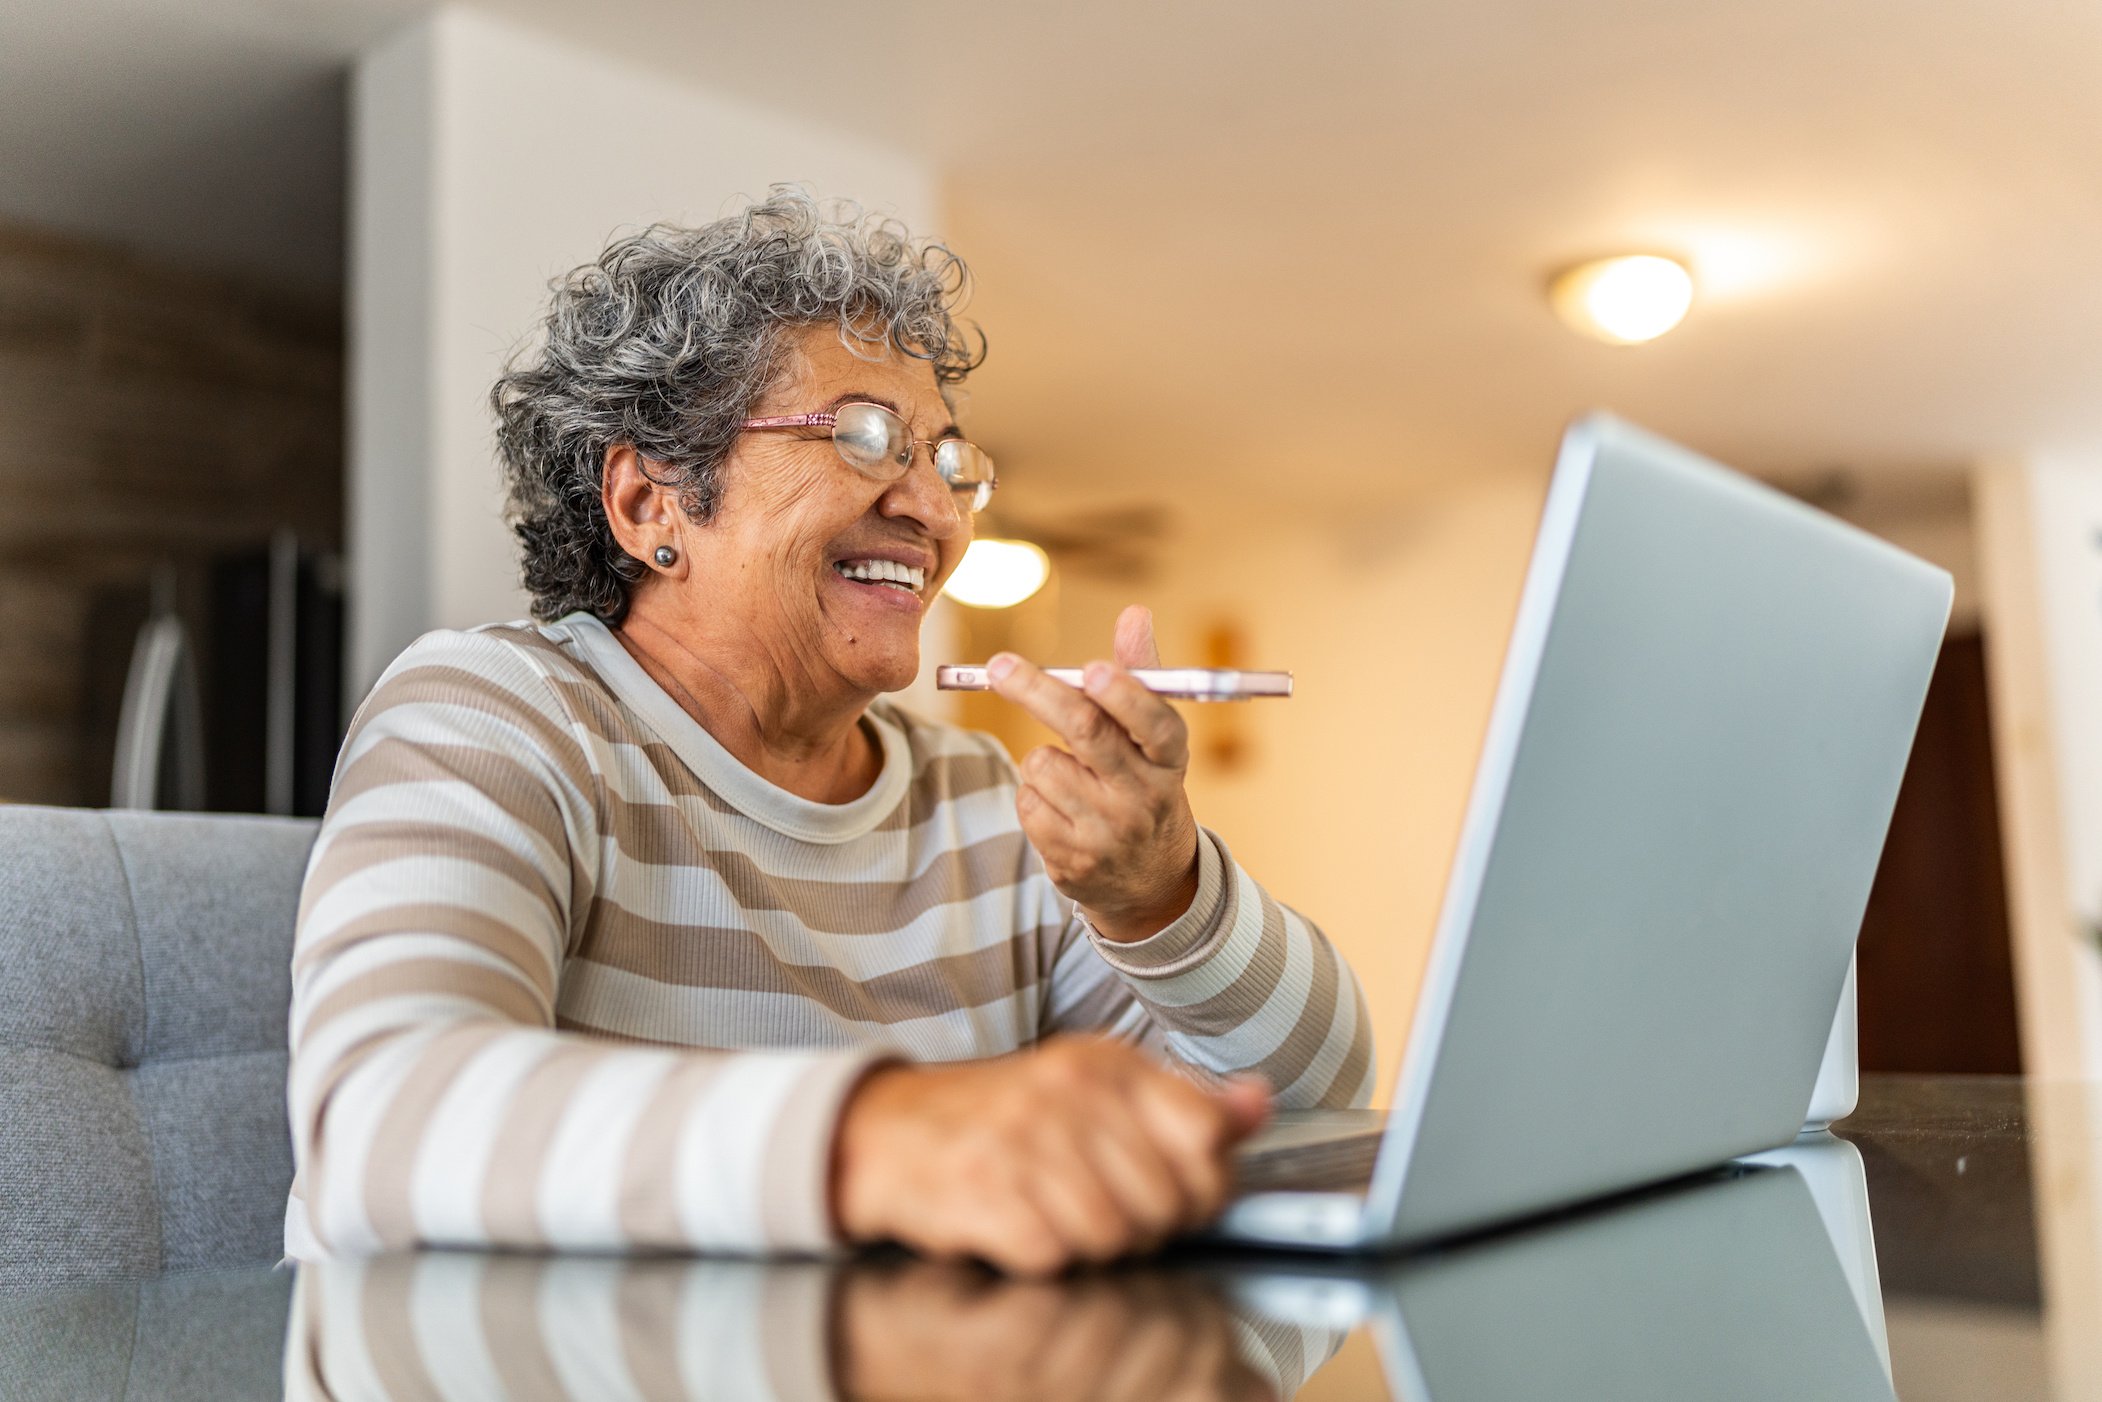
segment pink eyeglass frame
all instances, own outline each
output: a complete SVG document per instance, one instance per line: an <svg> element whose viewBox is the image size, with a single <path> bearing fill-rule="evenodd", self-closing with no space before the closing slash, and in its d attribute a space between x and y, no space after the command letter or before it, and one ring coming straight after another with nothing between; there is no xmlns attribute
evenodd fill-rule
<svg viewBox="0 0 2102 1402"><path fill-rule="evenodd" d="M740 431L800 428L805 427L835 427L838 415L837 410L794 415L763 417L745 420L740 425ZM933 448L946 441L968 442L955 434L939 439L907 439L916 449L921 443ZM867 402L871 408L881 409L895 418L900 417L882 405Z"/></svg>
<svg viewBox="0 0 2102 1402"><path fill-rule="evenodd" d="M835 428L839 413L835 410L792 415L758 417L741 421L740 431L758 431L812 427ZM984 450L957 435L949 435L939 439L924 439L910 438L908 433L908 441L914 449L923 444L930 448L930 453L938 455L939 446L945 442L959 442L971 447L990 462ZM980 509L998 484L997 469L994 477L987 482L958 484L956 490L970 486L976 493L979 500L973 511ZM869 401L853 401L880 410L903 423L902 417L886 406ZM842 403L841 410L850 406Z"/></svg>

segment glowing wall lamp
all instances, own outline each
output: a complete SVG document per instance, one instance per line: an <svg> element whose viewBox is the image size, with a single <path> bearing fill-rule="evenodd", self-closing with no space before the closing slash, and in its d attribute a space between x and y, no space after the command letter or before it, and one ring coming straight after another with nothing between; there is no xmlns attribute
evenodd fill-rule
<svg viewBox="0 0 2102 1402"><path fill-rule="evenodd" d="M987 609L1013 607L1034 595L1047 581L1050 566L1045 551L1030 542L995 538L981 538L973 541L965 556L944 586L944 593L963 604Z"/></svg>
<svg viewBox="0 0 2102 1402"><path fill-rule="evenodd" d="M1600 258L1569 269L1553 278L1549 290L1550 302L1563 321L1577 332L1609 344L1630 345L1651 341L1676 327L1689 311L1696 290L1690 270L1677 260L1651 253Z"/></svg>

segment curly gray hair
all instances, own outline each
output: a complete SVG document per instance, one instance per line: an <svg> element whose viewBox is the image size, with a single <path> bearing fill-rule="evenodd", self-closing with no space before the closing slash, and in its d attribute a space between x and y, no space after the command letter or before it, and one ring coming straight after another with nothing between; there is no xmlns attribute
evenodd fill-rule
<svg viewBox="0 0 2102 1402"><path fill-rule="evenodd" d="M953 315L968 293L965 263L939 243L915 242L902 225L847 202L821 203L799 186L774 186L768 197L731 216L694 229L660 224L612 243L597 260L556 279L538 342L512 358L490 392L511 522L523 546L522 573L536 619L548 620L581 609L617 624L645 567L616 542L603 510L600 487L606 454L614 445L632 444L657 479L678 489L682 507L693 520L707 522L720 499L722 467L743 421L781 371L787 330L835 321L850 350L887 344L931 364L944 393L983 361L984 336L970 337Z"/></svg>

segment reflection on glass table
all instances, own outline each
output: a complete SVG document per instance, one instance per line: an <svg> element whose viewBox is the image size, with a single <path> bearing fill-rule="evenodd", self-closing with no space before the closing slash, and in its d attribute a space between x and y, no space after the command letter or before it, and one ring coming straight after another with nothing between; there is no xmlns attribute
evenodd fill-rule
<svg viewBox="0 0 2102 1402"><path fill-rule="evenodd" d="M1246 1399L1327 1396L1320 1368L1352 1328L1370 1327L1388 1395L1411 1402L1491 1402L1549 1396L1565 1402L1815 1395L1843 1402L1886 1402L1891 1397L1861 1161L1850 1144L1820 1135L1740 1170L1394 1263L1326 1263L1305 1258L1200 1257L1049 1282L1006 1281L974 1269L896 1258L793 1264L430 1253L311 1267L297 1281L285 1362L287 1396L300 1399L543 1398L905 1398Z"/></svg>
<svg viewBox="0 0 2102 1402"><path fill-rule="evenodd" d="M834 1265L427 1253L305 1267L295 1289L286 1356L286 1397L301 1399L547 1398L651 1399L955 1398L978 1402L1051 1397L1123 1402L1237 1402L1288 1397L1332 1349L1339 1335L1237 1312L1197 1274L1165 1269L1127 1270L1038 1283L1004 1279L976 1268L893 1257Z"/></svg>
<svg viewBox="0 0 2102 1402"><path fill-rule="evenodd" d="M1418 1254L1376 1273L1304 1262L1261 1270L1240 1262L1225 1277L1242 1308L1333 1330L1368 1323L1387 1395L1410 1402L1484 1402L1553 1397L1559 1402L1812 1396L1846 1402L1888 1402L1892 1395L1862 1161L1850 1143L1819 1133L1729 1172L1459 1246ZM1318 1373L1305 1391L1308 1401L1363 1393L1330 1391Z"/></svg>

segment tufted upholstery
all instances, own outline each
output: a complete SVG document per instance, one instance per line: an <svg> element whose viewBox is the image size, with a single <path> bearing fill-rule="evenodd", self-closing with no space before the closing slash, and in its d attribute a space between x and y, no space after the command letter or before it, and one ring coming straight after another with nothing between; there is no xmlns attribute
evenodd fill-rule
<svg viewBox="0 0 2102 1402"><path fill-rule="evenodd" d="M140 1277L276 1259L292 1165L284 1095L290 954L299 886L317 824L279 819L0 807L0 1289Z"/></svg>

